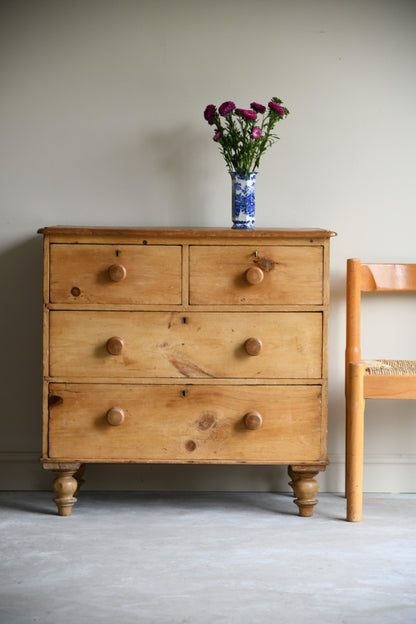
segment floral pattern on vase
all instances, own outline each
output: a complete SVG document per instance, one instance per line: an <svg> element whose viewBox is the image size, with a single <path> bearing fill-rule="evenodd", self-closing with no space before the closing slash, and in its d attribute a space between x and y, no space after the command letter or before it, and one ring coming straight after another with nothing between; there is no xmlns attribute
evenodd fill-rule
<svg viewBox="0 0 416 624"><path fill-rule="evenodd" d="M230 171L232 182L232 213L233 229L255 229L255 184L257 172L250 172L248 178L245 173Z"/></svg>

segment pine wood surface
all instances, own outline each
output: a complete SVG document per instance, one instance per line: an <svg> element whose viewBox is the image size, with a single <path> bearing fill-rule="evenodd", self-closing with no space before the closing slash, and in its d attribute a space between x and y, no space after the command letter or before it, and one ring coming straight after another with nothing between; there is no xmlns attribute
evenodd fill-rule
<svg viewBox="0 0 416 624"><path fill-rule="evenodd" d="M244 239L259 238L328 238L336 236L335 232L319 228L267 228L248 230L224 228L176 227L111 227L95 226L91 227L83 226L57 226L41 227L37 232L46 235L58 235L65 234L74 235L79 237L108 235L120 237L135 236L133 237L147 236L160 238L167 237L192 238L203 239L207 237L212 237L216 239L223 237Z"/></svg>
<svg viewBox="0 0 416 624"><path fill-rule="evenodd" d="M50 395L61 399L52 403L50 414L50 456L84 461L90 459L100 460L120 458L142 460L216 460L253 461L259 458L268 462L317 461L321 459L321 386L262 386L258 387L224 386L151 386L87 385L51 384ZM249 430L244 423L245 415L254 410L262 415L262 424L257 430ZM107 420L107 412L114 407L122 409L125 415L124 422L118 426L111 426Z"/></svg>
<svg viewBox="0 0 416 624"><path fill-rule="evenodd" d="M295 247L276 246L216 246L192 245L190 249L190 304L238 304L242 305L299 304L322 304L323 290L323 280L322 269L323 247L309 247L300 245ZM247 271L253 268L260 269L264 276L262 280L253 284L247 279Z"/></svg>
<svg viewBox="0 0 416 624"><path fill-rule="evenodd" d="M295 312L307 310L309 312L321 312L325 313L327 309L325 305L277 305L279 304L265 306L259 305L250 305L246 304L242 305L200 305L196 306L188 304L176 305L156 304L116 304L85 304L71 303L70 305L59 303L45 303L45 309L50 310L58 310L105 311L113 311L116 309L119 311L156 311L177 312L202 311L210 311L233 312L244 310L246 312L269 312L273 311L284 312Z"/></svg>
<svg viewBox="0 0 416 624"><path fill-rule="evenodd" d="M88 377L199 377L223 378L300 377L321 378L322 344L322 315L318 313L249 313L191 312L186 314L161 312L93 312L51 311L50 316L50 377L70 376L82 374ZM264 346L258 356L251 356L246 353L245 342L252 337L259 338ZM125 345L120 355L110 355L105 345L113 337L121 338Z"/></svg>
<svg viewBox="0 0 416 624"><path fill-rule="evenodd" d="M221 378L193 377L160 377L131 378L133 377L116 377L117 384L129 384L133 383L137 385L150 384L162 384L174 385L179 383L185 383L188 385L193 385L197 384L204 385L216 385L219 383L229 385L262 385L266 384L271 385L315 385L320 382L324 387L327 382L326 378L303 378L299 377L293 378L272 378L268 377L260 378ZM84 375L67 375L63 376L46 376L45 382L92 383L101 383L105 384L114 382L115 377L100 377L96 376L88 377Z"/></svg>
<svg viewBox="0 0 416 624"><path fill-rule="evenodd" d="M243 231L220 228L98 228L60 226L40 229L44 236L44 332L43 465L57 474L54 486L59 515L69 515L79 490L84 463L124 463L289 464L300 516L312 516L318 484L314 476L327 465L327 365L329 281L329 239L335 233L317 229L267 229Z"/></svg>
<svg viewBox="0 0 416 624"><path fill-rule="evenodd" d="M43 325L42 329L43 333L42 340L43 359L42 368L43 377L42 400L42 457L46 456L48 452L48 422L49 418L48 407L48 383L47 379L49 374L49 313L45 306L43 312ZM43 242L43 302L49 301L49 251L50 245L49 240L49 236L45 234Z"/></svg>
<svg viewBox="0 0 416 624"><path fill-rule="evenodd" d="M68 244L52 244L50 250L50 302L55 303L77 303L146 304L181 304L182 259L180 246L156 246ZM116 262L125 269L126 277L118 282L111 279L109 270Z"/></svg>

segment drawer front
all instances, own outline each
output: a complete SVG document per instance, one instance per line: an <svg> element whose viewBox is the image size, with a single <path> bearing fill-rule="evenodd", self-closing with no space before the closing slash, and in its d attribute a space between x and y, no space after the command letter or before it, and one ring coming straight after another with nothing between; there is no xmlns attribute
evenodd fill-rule
<svg viewBox="0 0 416 624"><path fill-rule="evenodd" d="M302 246L266 246L258 247L246 245L242 246L191 246L190 251L190 304L286 305L290 304L319 305L323 303L323 248Z"/></svg>
<svg viewBox="0 0 416 624"><path fill-rule="evenodd" d="M50 302L55 303L141 304L181 304L181 269L182 255L180 246L170 246L75 244L50 244Z"/></svg>
<svg viewBox="0 0 416 624"><path fill-rule="evenodd" d="M56 377L77 377L126 378L130 377L253 378L321 378L322 332L322 316L320 312L267 313L241 312L198 312L180 313L158 312L122 312L50 311L50 375Z"/></svg>
<svg viewBox="0 0 416 624"><path fill-rule="evenodd" d="M316 461L320 459L321 443L321 386L210 386L150 385L50 384L49 457L83 461L117 460L154 461L218 461L270 463L293 463L297 461ZM254 411L261 415L261 425L255 430L247 428L245 415ZM120 415L120 425L109 424L110 412Z"/></svg>

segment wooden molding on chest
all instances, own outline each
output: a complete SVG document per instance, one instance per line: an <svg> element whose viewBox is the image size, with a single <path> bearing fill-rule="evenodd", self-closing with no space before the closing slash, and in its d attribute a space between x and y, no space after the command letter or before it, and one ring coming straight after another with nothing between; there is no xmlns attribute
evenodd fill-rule
<svg viewBox="0 0 416 624"><path fill-rule="evenodd" d="M85 463L148 463L287 464L301 515L311 515L318 486L313 477L327 465L327 350L329 283L329 240L333 233L325 230L232 230L217 228L132 228L50 227L39 230L44 236L44 335L43 466L56 472L54 487L59 515L69 515L80 486Z"/></svg>

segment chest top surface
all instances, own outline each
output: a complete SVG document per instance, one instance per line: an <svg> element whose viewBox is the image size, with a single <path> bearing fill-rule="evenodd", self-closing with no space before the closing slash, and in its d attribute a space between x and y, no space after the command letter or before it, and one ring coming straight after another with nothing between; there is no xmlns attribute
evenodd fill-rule
<svg viewBox="0 0 416 624"><path fill-rule="evenodd" d="M269 228L246 230L225 228L195 227L124 227L96 226L92 227L84 226L49 226L38 229L38 233L46 235L113 236L130 236L134 237L147 236L187 237L191 238L208 237L223 237L231 239L236 238L249 240L253 238L289 238L293 239L306 237L315 238L329 238L337 235L329 230L317 228Z"/></svg>

